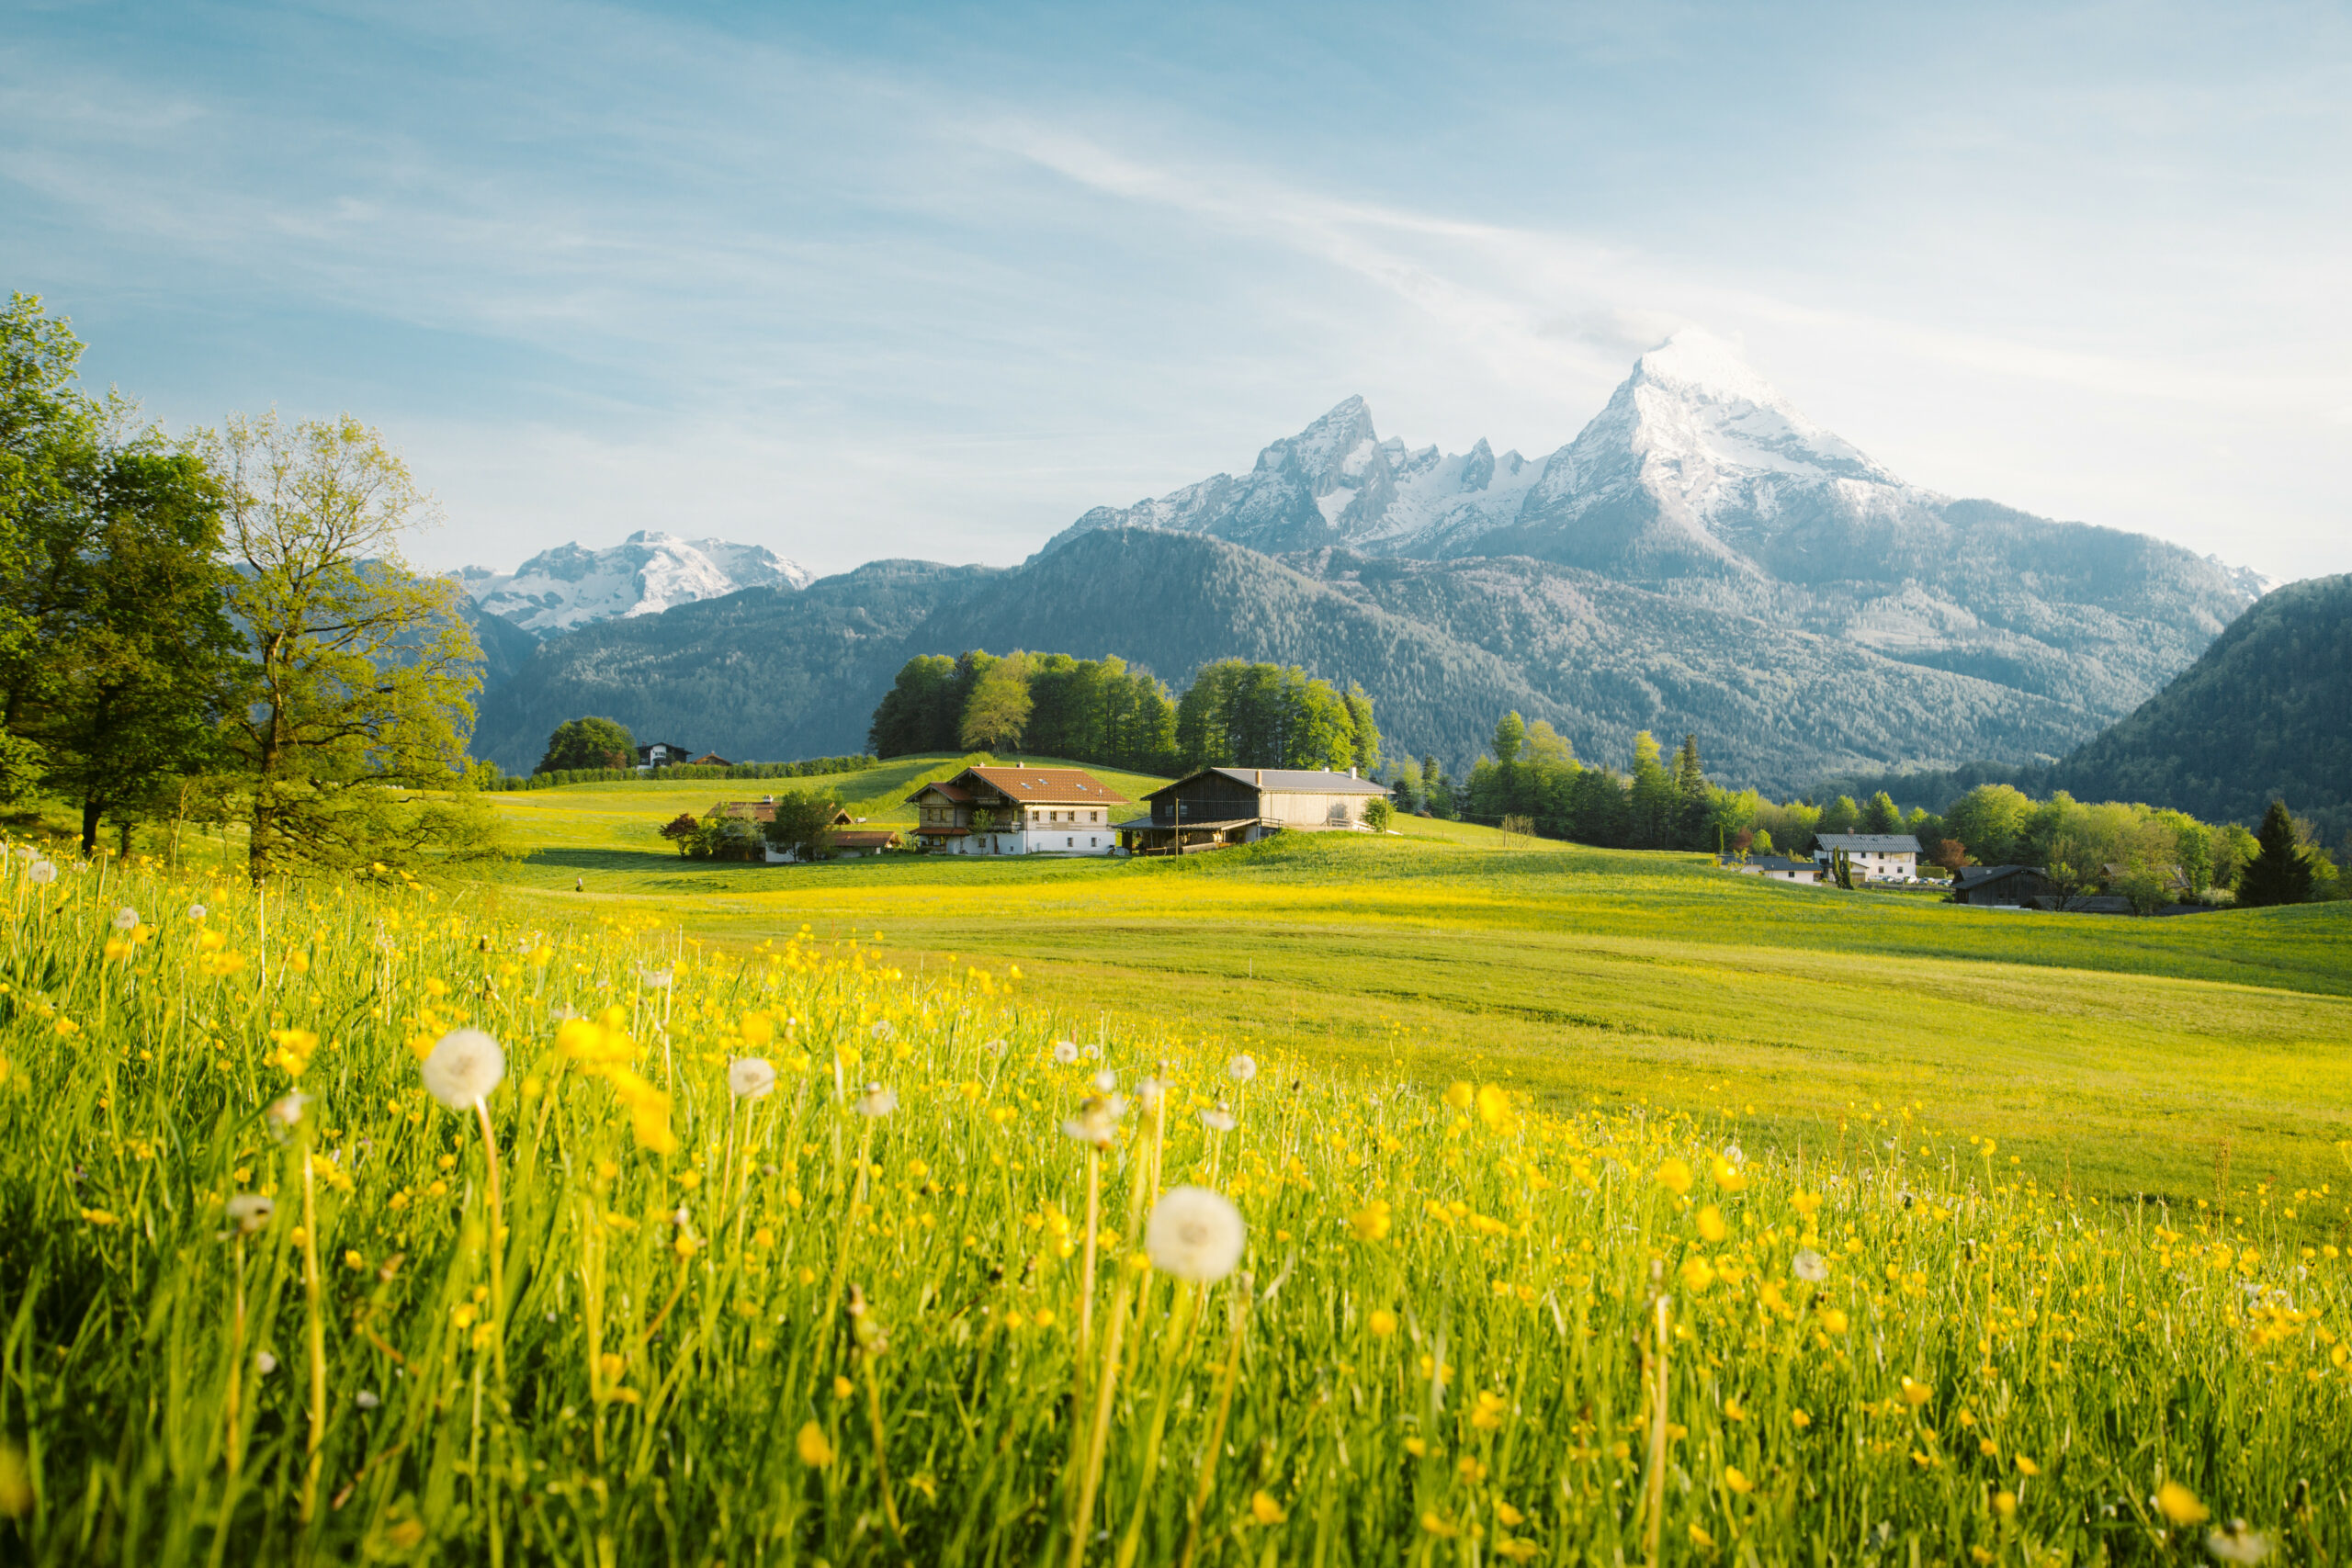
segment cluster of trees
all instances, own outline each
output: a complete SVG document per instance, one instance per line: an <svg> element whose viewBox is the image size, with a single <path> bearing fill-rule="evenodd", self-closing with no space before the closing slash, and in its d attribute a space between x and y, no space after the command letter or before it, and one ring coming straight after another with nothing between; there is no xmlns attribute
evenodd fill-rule
<svg viewBox="0 0 2352 1568"><path fill-rule="evenodd" d="M530 776L501 776L492 765L485 764L484 787L514 791L580 783L616 782L645 777L671 781L703 779L772 779L816 776L856 772L874 765L878 759L869 754L807 759L791 762L750 762L724 764L681 764L659 767L640 775L637 767L637 743L628 728L607 717L589 716L566 721L551 732L540 761Z"/></svg>
<svg viewBox="0 0 2352 1568"><path fill-rule="evenodd" d="M2209 824L2181 812L2130 804L2081 802L2061 790L2040 801L2007 783L1980 783L1939 812L1901 809L1884 789L1862 802L1842 794L1826 802L1769 802L1753 790L1729 791L1706 780L1696 738L1688 736L1670 760L1648 732L1637 733L1629 773L1582 763L1549 725L1510 713L1495 728L1491 754L1481 756L1465 781L1449 780L1433 758L1397 770L1389 785L1398 809L1525 827L1527 831L1608 847L1701 850L1810 856L1822 834L1914 834L1933 874L1951 874L1971 864L2028 864L2042 868L2062 897L2109 890L2145 908L2227 890L2242 904L2294 902L2338 896L2338 871L2310 829L2274 802L2258 835L2235 823Z"/></svg>
<svg viewBox="0 0 2352 1568"><path fill-rule="evenodd" d="M398 552L401 536L431 514L431 503L379 435L350 418L297 423L233 417L220 429L174 441L116 392L94 399L75 384L81 342L35 298L16 294L0 318L0 792L14 805L56 798L78 813L84 853L95 852L101 829L165 818L245 822L251 875L431 865L501 852L492 818L472 792L466 755L481 652L456 604L457 584L408 571Z"/></svg>
<svg viewBox="0 0 2352 1568"><path fill-rule="evenodd" d="M1603 846L1648 849L1712 849L1749 827L1762 804L1753 791L1728 793L1706 780L1696 739L1688 735L1670 760L1647 730L1636 734L1630 773L1578 761L1568 741L1543 720L1527 723L1514 711L1497 723L1491 754L1480 756L1465 781L1449 780L1433 756L1397 772L1390 786L1399 809L1520 826L1532 832Z"/></svg>
<svg viewBox="0 0 2352 1568"><path fill-rule="evenodd" d="M867 743L876 756L1019 749L1143 772L1169 773L1205 765L1373 770L1380 762L1379 737L1369 698L1358 685L1342 692L1295 667L1227 660L1204 665L1180 700L1156 677L1114 657L1093 661L1059 654L1017 652L1001 658L978 649L955 660L933 654L909 660L874 713Z"/></svg>
<svg viewBox="0 0 2352 1568"><path fill-rule="evenodd" d="M681 813L659 831L676 845L682 857L763 862L768 847L807 861L824 858L832 848L835 819L842 807L838 795L827 789L803 789L780 792L775 796L772 820L759 822L716 809L698 818L690 813Z"/></svg>

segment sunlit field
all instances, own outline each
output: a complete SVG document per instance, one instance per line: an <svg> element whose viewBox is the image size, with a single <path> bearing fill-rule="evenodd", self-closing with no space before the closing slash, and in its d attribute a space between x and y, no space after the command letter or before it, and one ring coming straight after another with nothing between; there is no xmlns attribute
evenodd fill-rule
<svg viewBox="0 0 2352 1568"><path fill-rule="evenodd" d="M633 805L626 784L508 796L527 852L496 895L509 917L545 921L610 916L667 923L736 951L810 926L819 936L878 930L893 961L914 972L956 962L1021 965L1030 995L1105 1027L1179 1027L1193 1038L1309 1051L1318 1062L1431 1088L1467 1076L1574 1104L1593 1096L1744 1121L1753 1142L1809 1152L1884 1136L1905 1111L1944 1131L1995 1136L2020 1170L2053 1187L2122 1205L2145 1196L2188 1203L2334 1182L2346 1171L2337 1143L2352 1131L2352 904L2143 919L1969 909L1914 893L1844 893L1727 876L1694 855L1599 851L1457 824L1410 820L1400 837L1311 835L1174 862L913 857L775 868L682 861L656 835L669 803ZM952 772L954 759L917 759L892 768Z"/></svg>
<svg viewBox="0 0 2352 1568"><path fill-rule="evenodd" d="M1954 1078L1807 1138L1738 1102L1700 1111L1620 1088L1532 1089L1413 1054L1332 1053L1317 1019L1262 1015L1247 1043L1178 1012L1084 1005L1090 956L1047 988L1029 964L933 953L930 941L849 918L706 941L653 902L387 886L280 891L11 854L0 1028L5 1368L0 1373L0 1537L10 1558L55 1563L388 1560L490 1562L1975 1562L2340 1560L2352 1549L2346 1298L2335 1195L2227 1177L2199 1198L2099 1202L2020 1165ZM2004 994L2040 976L2075 987L2076 1016L2169 1006L2319 1058L2341 1048L2340 996L1979 959ZM1156 886L1213 924L1249 906L1216 890L1252 862L1119 884L1021 876L944 886L893 868L819 868L808 887L937 905L965 886L1047 921L1055 887ZM1748 948L1792 999L1784 1049L1838 1048L1833 944ZM1588 953L1702 990L1731 969L1698 930L1669 953L1599 919ZM1487 892L1442 886L1490 964L1533 947L1542 919L1509 919L1512 871ZM1408 912L1356 925L1401 954L1439 922L1374 877L1343 896ZM1899 1004L1928 1018L1956 1007L1962 960L1908 958ZM1640 909L1634 873L1544 850L1601 906ZM2213 1034L2177 1077L2208 1075L2240 1036ZM2054 991L2003 1004L2064 1017ZM2053 1049L2061 1066L2124 1031Z"/></svg>

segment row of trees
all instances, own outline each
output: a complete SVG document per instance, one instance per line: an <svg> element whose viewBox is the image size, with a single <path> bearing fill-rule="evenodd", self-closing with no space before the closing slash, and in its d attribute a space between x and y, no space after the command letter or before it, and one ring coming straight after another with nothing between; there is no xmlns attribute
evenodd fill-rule
<svg viewBox="0 0 2352 1568"><path fill-rule="evenodd" d="M2107 888L2146 907L2230 890L2242 904L2293 902L2336 896L2337 870L2309 828L2275 804L2257 835L2236 823L2209 824L2180 812L2132 804L2079 802L2063 791L2039 802L2007 784L1979 784L1939 813L1901 809L1884 790L1861 803L1843 794L1826 803L1766 801L1755 790L1729 791L1706 780L1696 739L1688 735L1670 760L1648 732L1636 734L1629 773L1579 762L1566 740L1542 721L1529 725L1513 712L1498 722L1491 750L1459 784L1447 778L1434 758L1396 770L1390 786L1398 808L1492 822L1524 822L1530 831L1609 847L1812 854L1822 834L1911 834L1919 839L1927 863L1952 874L1970 864L2029 864L2043 868L2063 897Z"/></svg>
<svg viewBox="0 0 2352 1568"><path fill-rule="evenodd" d="M380 437L351 418L298 423L232 417L221 428L172 440L118 392L92 398L76 385L81 342L35 298L16 294L0 318L0 791L11 805L53 796L77 812L84 853L94 852L101 830L162 818L246 821L252 875L472 857L498 852L491 815L470 794L465 755L481 653L456 604L457 584L408 571L398 554L401 536L431 514L431 502Z"/></svg>
<svg viewBox="0 0 2352 1568"><path fill-rule="evenodd" d="M867 743L876 756L1019 749L1143 772L1170 773L1206 765L1373 770L1380 761L1380 742L1370 699L1358 685L1342 692L1297 668L1224 660L1202 667L1180 700L1156 677L1114 657L1091 661L1062 654L1017 652L1001 658L978 649L955 659L931 654L908 660L873 715Z"/></svg>

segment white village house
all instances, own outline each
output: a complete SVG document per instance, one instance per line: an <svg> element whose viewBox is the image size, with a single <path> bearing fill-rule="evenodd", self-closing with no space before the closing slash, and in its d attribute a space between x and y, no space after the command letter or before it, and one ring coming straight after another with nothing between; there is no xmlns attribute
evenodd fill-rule
<svg viewBox="0 0 2352 1568"><path fill-rule="evenodd" d="M1826 874L1837 852L1842 850L1857 877L1873 881L1916 881L1921 847L1916 835L1826 834L1816 837L1814 858Z"/></svg>
<svg viewBox="0 0 2352 1568"><path fill-rule="evenodd" d="M1081 769L992 765L967 768L953 779L922 786L907 799L919 808L915 840L933 852L966 854L1111 855L1118 847L1110 818L1113 807L1131 803Z"/></svg>
<svg viewBox="0 0 2352 1568"><path fill-rule="evenodd" d="M1737 874L1758 876L1765 879L1812 885L1822 881L1824 870L1820 863L1770 854L1743 856L1720 856L1717 863L1724 869Z"/></svg>

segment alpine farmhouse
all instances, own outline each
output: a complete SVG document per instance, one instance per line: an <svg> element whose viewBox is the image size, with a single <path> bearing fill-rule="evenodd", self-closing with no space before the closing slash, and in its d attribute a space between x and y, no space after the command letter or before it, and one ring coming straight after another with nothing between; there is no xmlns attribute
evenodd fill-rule
<svg viewBox="0 0 2352 1568"><path fill-rule="evenodd" d="M1119 847L1110 819L1113 807L1132 804L1081 769L990 765L967 768L952 779L925 785L907 799L918 808L917 841L929 850L959 854L1004 854L1110 855Z"/></svg>
<svg viewBox="0 0 2352 1568"><path fill-rule="evenodd" d="M1357 777L1356 771L1258 769L1206 767L1147 795L1151 815L1117 824L1119 834L1127 848L1143 854L1174 854L1252 842L1282 830L1363 830L1364 806L1388 794L1386 786Z"/></svg>

